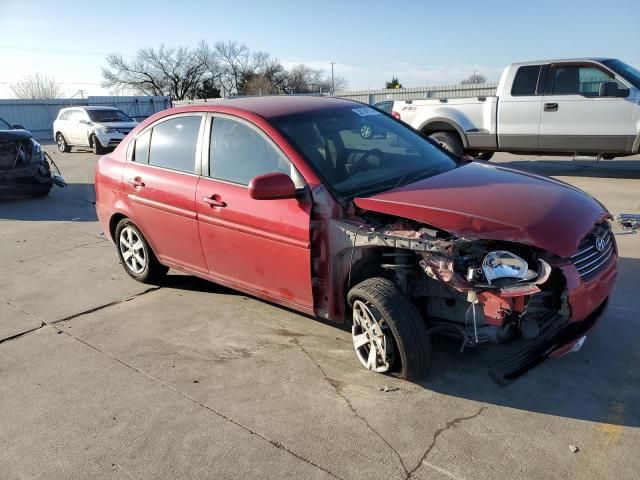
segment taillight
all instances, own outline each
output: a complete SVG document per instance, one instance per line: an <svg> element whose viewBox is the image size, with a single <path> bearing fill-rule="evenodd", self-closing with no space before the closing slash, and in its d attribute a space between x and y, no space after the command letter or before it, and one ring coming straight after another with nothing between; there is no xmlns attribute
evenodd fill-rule
<svg viewBox="0 0 640 480"><path fill-rule="evenodd" d="M401 119L401 117L399 113L395 111L392 111L391 114L393 117L399 120Z"/></svg>

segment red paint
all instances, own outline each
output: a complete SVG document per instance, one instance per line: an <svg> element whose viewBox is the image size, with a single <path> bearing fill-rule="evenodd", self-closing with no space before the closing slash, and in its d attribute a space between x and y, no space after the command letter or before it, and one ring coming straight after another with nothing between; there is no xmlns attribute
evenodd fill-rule
<svg viewBox="0 0 640 480"><path fill-rule="evenodd" d="M255 176L250 182L248 186L250 197L256 199L272 199L291 198L295 196L295 186L291 178L286 174L278 172Z"/></svg>
<svg viewBox="0 0 640 480"><path fill-rule="evenodd" d="M128 216L142 230L161 261L167 265L310 314L320 314L340 320L345 316L344 286L348 269L337 262L338 252L330 251L328 220L353 217L353 205L340 206L301 156L270 124L269 118L339 106L360 105L344 100L313 97L279 98L264 97L242 99L207 105L196 105L160 112L139 125L113 152L99 160L96 171L96 208L100 222L107 233L116 215ZM523 243L551 252L564 259L574 254L581 238L608 214L602 205L586 194L561 182L492 165L471 163L440 175L367 198L353 200L358 207L425 223L456 235ZM249 188L202 176L180 173L127 161L126 154L130 142L140 130L159 119L181 112L217 112L240 117L250 122L272 139L297 168L308 185L307 195L299 198L256 199L255 191L267 191L259 179ZM586 318L608 297L615 277L615 254L609 266L591 281L584 283L568 260L557 263L566 278L572 322ZM480 293L479 297L490 323L500 324L507 309L522 310L524 297ZM290 192L290 186L267 176L270 188L286 198Z"/></svg>
<svg viewBox="0 0 640 480"><path fill-rule="evenodd" d="M575 188L555 180L488 164L473 162L442 174L366 198L358 198L354 200L358 207L365 209L411 219L425 223L457 235L522 243L543 249L565 258L576 253L579 241L593 228L594 224L608 215L606 209L590 196Z"/></svg>

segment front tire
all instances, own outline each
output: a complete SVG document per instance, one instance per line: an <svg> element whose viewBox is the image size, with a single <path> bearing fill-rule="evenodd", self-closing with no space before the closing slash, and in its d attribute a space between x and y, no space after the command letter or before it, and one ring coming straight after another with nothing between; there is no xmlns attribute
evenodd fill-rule
<svg viewBox="0 0 640 480"><path fill-rule="evenodd" d="M96 135L92 135L91 140L91 144L93 152L96 155L102 155L106 153L106 148L102 146L99 140Z"/></svg>
<svg viewBox="0 0 640 480"><path fill-rule="evenodd" d="M125 218L120 221L116 228L115 240L120 261L127 274L136 280L142 283L155 284L160 282L164 277L168 271L168 267L160 264L144 236L136 226L129 219Z"/></svg>
<svg viewBox="0 0 640 480"><path fill-rule="evenodd" d="M457 157L462 157L464 154L464 150L463 145L457 134L451 132L443 131L441 132L436 132L429 135L429 137L439 144L442 148Z"/></svg>
<svg viewBox="0 0 640 480"><path fill-rule="evenodd" d="M67 153L70 152L71 148L66 141L66 140L62 133L58 133L56 136L56 143L59 151L63 153Z"/></svg>
<svg viewBox="0 0 640 480"><path fill-rule="evenodd" d="M414 380L423 376L429 368L431 352L430 338L423 320L416 308L394 283L381 277L375 277L366 280L352 288L348 294L348 301L352 308L353 316L352 338L357 357L365 368L380 373L387 373L408 380Z"/></svg>

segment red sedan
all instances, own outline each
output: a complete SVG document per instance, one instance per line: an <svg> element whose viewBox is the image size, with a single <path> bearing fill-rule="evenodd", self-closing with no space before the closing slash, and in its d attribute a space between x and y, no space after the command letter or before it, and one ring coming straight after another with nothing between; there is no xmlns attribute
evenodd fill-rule
<svg viewBox="0 0 640 480"><path fill-rule="evenodd" d="M434 334L458 337L463 346L517 341L521 347L517 354L499 361L490 372L497 381L510 381L548 356L576 350L603 310L616 276L617 253L606 210L596 199L562 182L497 166L458 159L394 118L360 103L334 98L310 97L258 97L171 109L154 115L134 129L112 153L101 158L96 168L96 209L103 228L114 241L122 264L128 275L142 282L159 282L171 267L327 320L352 322L353 345L358 359L367 369L411 379L421 376L429 365L430 347Z"/></svg>

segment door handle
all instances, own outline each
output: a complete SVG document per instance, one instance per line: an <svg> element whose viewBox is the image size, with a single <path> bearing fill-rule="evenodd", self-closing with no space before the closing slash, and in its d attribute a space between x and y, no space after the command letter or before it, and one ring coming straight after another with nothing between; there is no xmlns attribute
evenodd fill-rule
<svg viewBox="0 0 640 480"><path fill-rule="evenodd" d="M141 177L137 176L136 177L127 179L127 182L135 187L144 187L145 185L143 181L142 183Z"/></svg>
<svg viewBox="0 0 640 480"><path fill-rule="evenodd" d="M204 197L203 196L202 201L212 207L225 207L227 206L226 202L220 200L220 196L218 195L213 195L210 197Z"/></svg>
<svg viewBox="0 0 640 480"><path fill-rule="evenodd" d="M544 106L544 111L551 112L559 111L558 110L558 103L545 103Z"/></svg>

